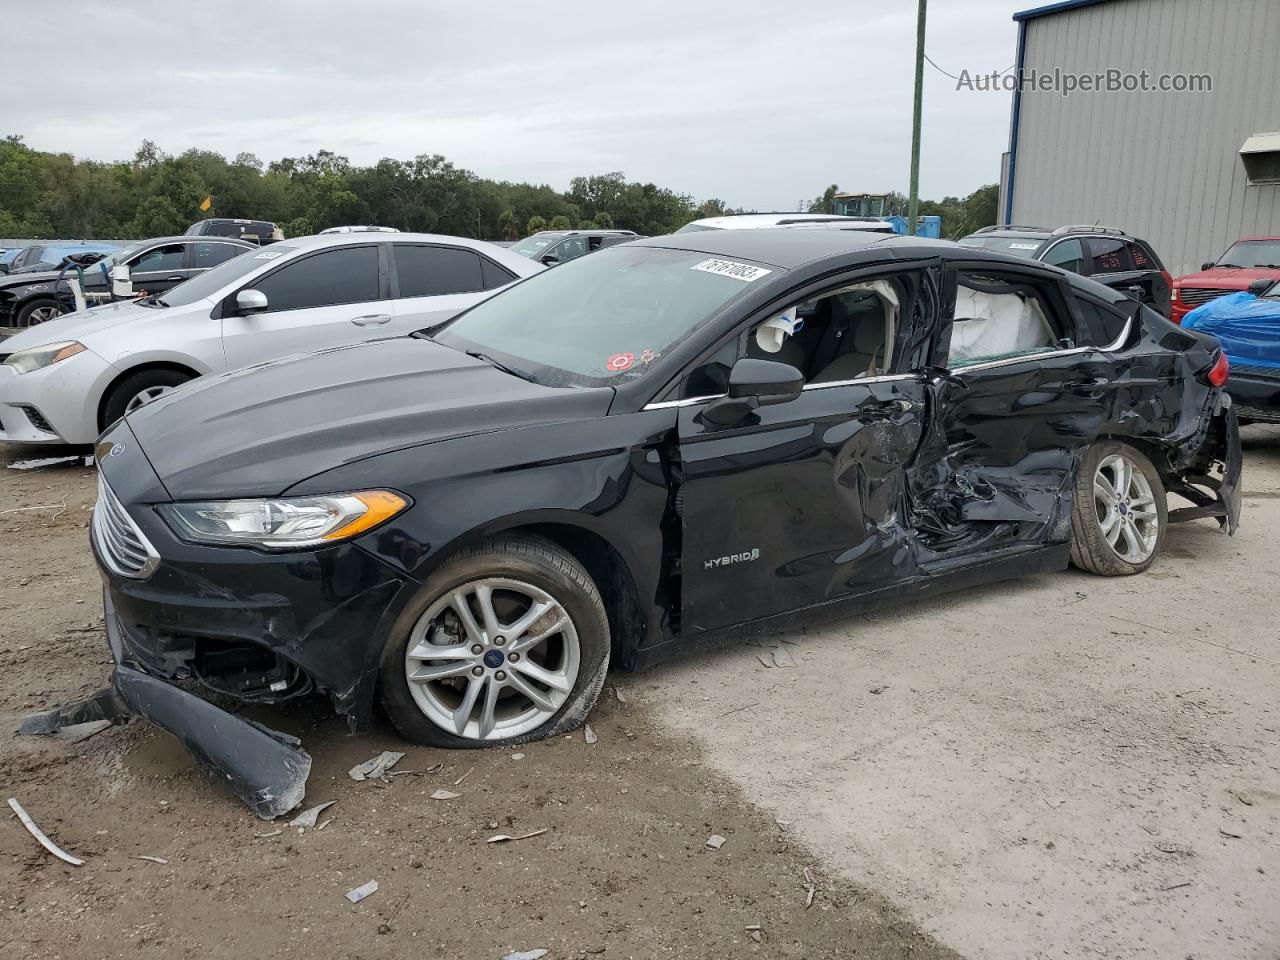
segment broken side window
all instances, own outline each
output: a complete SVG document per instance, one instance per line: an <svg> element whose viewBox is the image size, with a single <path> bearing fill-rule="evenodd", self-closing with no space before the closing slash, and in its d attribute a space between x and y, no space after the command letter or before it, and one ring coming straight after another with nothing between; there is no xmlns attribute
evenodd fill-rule
<svg viewBox="0 0 1280 960"><path fill-rule="evenodd" d="M956 369L976 364L1054 351L1063 347L1061 338L1048 319L1052 312L1039 290L1025 282L987 275L963 274L959 277L948 358L948 368Z"/></svg>

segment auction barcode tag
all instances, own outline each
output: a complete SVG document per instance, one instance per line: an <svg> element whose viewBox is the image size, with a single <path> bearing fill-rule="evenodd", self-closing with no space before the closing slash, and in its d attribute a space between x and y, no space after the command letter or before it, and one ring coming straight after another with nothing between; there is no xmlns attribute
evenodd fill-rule
<svg viewBox="0 0 1280 960"><path fill-rule="evenodd" d="M746 282L752 282L772 272L768 269L744 263L713 258L705 260L695 265L691 269L715 274L728 277Z"/></svg>

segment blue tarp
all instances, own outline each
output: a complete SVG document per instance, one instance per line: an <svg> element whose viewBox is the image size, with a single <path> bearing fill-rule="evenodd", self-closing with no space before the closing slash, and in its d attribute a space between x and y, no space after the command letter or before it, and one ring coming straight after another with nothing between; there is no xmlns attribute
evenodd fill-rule
<svg viewBox="0 0 1280 960"><path fill-rule="evenodd" d="M1257 297L1245 291L1216 299L1193 310L1184 318L1182 326L1211 334L1219 339L1232 365L1280 368L1280 297Z"/></svg>

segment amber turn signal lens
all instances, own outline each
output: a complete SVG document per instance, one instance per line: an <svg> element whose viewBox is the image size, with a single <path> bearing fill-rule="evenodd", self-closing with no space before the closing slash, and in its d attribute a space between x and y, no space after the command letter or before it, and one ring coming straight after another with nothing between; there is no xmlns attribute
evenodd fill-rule
<svg viewBox="0 0 1280 960"><path fill-rule="evenodd" d="M341 540L350 538L374 527L404 510L408 505L408 501L395 493L383 490L351 493L346 495L360 501L367 508L366 512L357 517L347 524L325 535L323 540Z"/></svg>

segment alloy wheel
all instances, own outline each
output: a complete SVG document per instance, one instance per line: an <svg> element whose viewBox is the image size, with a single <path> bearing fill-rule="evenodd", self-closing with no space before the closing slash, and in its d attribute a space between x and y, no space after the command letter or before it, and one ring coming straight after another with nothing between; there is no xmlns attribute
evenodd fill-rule
<svg viewBox="0 0 1280 960"><path fill-rule="evenodd" d="M31 326L50 321L57 318L62 315L60 309L54 305L38 307L29 313L26 325Z"/></svg>
<svg viewBox="0 0 1280 960"><path fill-rule="evenodd" d="M172 391L175 387L167 385L158 385L143 389L130 399L125 408L125 414L132 412L146 403Z"/></svg>
<svg viewBox="0 0 1280 960"><path fill-rule="evenodd" d="M481 741L497 741L530 733L551 719L566 702L577 680L581 654L576 627L562 604L545 590L519 579L496 577L469 581L437 598L414 625L406 649L404 669L410 692L419 709L436 725L455 736Z"/></svg>
<svg viewBox="0 0 1280 960"><path fill-rule="evenodd" d="M1132 564L1139 564L1147 560L1155 550L1160 534L1160 517L1151 486L1145 474L1130 460L1121 454L1112 454L1101 460L1095 472L1093 484L1095 507L1100 528L1108 545L1120 559Z"/></svg>

